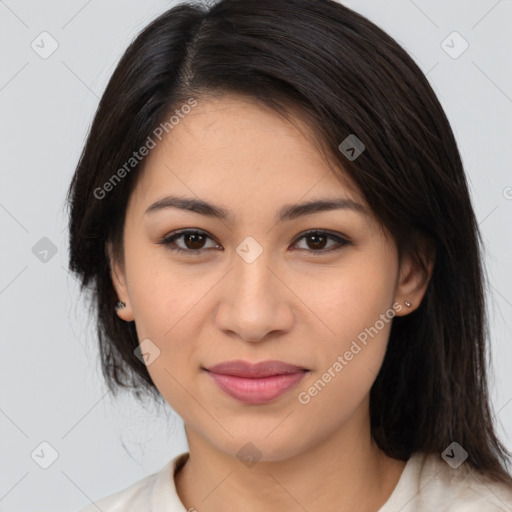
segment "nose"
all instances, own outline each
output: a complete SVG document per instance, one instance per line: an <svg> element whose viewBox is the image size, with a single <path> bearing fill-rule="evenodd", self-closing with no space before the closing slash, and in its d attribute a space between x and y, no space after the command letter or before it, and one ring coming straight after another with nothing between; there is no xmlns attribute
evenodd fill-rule
<svg viewBox="0 0 512 512"><path fill-rule="evenodd" d="M287 285L285 276L277 270L272 269L272 264L264 251L256 260L249 263L237 255L234 259L233 267L226 277L220 290L221 294L216 312L216 325L220 329L247 342L259 342L269 338L271 333L275 335L288 332L292 329L294 321L293 306L294 295Z"/></svg>

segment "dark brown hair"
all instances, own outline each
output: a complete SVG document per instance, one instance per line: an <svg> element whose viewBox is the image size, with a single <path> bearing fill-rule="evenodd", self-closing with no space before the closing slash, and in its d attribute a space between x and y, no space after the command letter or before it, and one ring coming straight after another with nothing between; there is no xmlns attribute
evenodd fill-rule
<svg viewBox="0 0 512 512"><path fill-rule="evenodd" d="M116 257L123 259L123 230L127 201L143 168L143 161L116 181L104 198L97 193L144 143L154 130L188 99L218 94L241 94L286 115L304 116L328 155L352 178L377 219L393 236L401 256L407 250L422 257L416 242L420 234L431 239L435 249L435 266L424 299L413 313L393 319L387 353L370 395L371 429L378 446L391 457L407 460L414 450L439 454L455 440L469 453L468 464L496 480L512 484L506 469L510 455L494 433L487 380L488 328L485 306L485 276L481 253L482 243L456 141L444 111L422 71L397 42L365 17L332 0L224 0L207 5L183 3L165 12L144 29L124 53L103 94L68 192L70 211L70 269L79 275L82 289L89 288L97 320L102 370L110 390L130 387L139 399L141 391L161 400L144 364L133 354L138 345L134 322L123 322L113 309L117 299L111 279L105 244L112 242ZM337 148L352 133L365 144L365 150L353 161Z"/></svg>

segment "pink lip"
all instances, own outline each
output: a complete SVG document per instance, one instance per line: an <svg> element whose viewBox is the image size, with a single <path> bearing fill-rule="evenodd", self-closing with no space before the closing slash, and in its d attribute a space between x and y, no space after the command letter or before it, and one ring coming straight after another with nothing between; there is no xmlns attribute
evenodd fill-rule
<svg viewBox="0 0 512 512"><path fill-rule="evenodd" d="M308 370L297 366L278 361L265 361L253 364L238 360L218 364L205 370L208 374L222 390L230 396L242 402L249 404L260 404L268 402L278 397L287 391L301 380Z"/></svg>

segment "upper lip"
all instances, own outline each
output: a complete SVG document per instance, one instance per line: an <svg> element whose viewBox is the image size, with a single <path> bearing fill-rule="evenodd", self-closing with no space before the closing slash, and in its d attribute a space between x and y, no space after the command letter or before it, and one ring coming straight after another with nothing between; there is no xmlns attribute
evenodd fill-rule
<svg viewBox="0 0 512 512"><path fill-rule="evenodd" d="M220 363L205 369L210 372L227 375L251 378L259 378L277 375L289 374L307 370L308 369L276 360L271 360L252 363L241 360L235 360Z"/></svg>

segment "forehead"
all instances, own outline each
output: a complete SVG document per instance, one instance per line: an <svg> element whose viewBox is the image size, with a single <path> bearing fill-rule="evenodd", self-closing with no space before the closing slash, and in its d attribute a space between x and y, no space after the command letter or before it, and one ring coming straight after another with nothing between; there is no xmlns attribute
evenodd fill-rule
<svg viewBox="0 0 512 512"><path fill-rule="evenodd" d="M248 200L250 195L252 202L246 206L263 208L270 198L282 196L295 202L309 197L331 193L363 202L355 186L343 169L334 167L320 151L310 127L298 117L292 116L288 119L263 104L240 97L229 96L199 100L194 108L174 125L145 159L144 166L135 195L144 202L162 196L167 192L216 198L219 203Z"/></svg>

